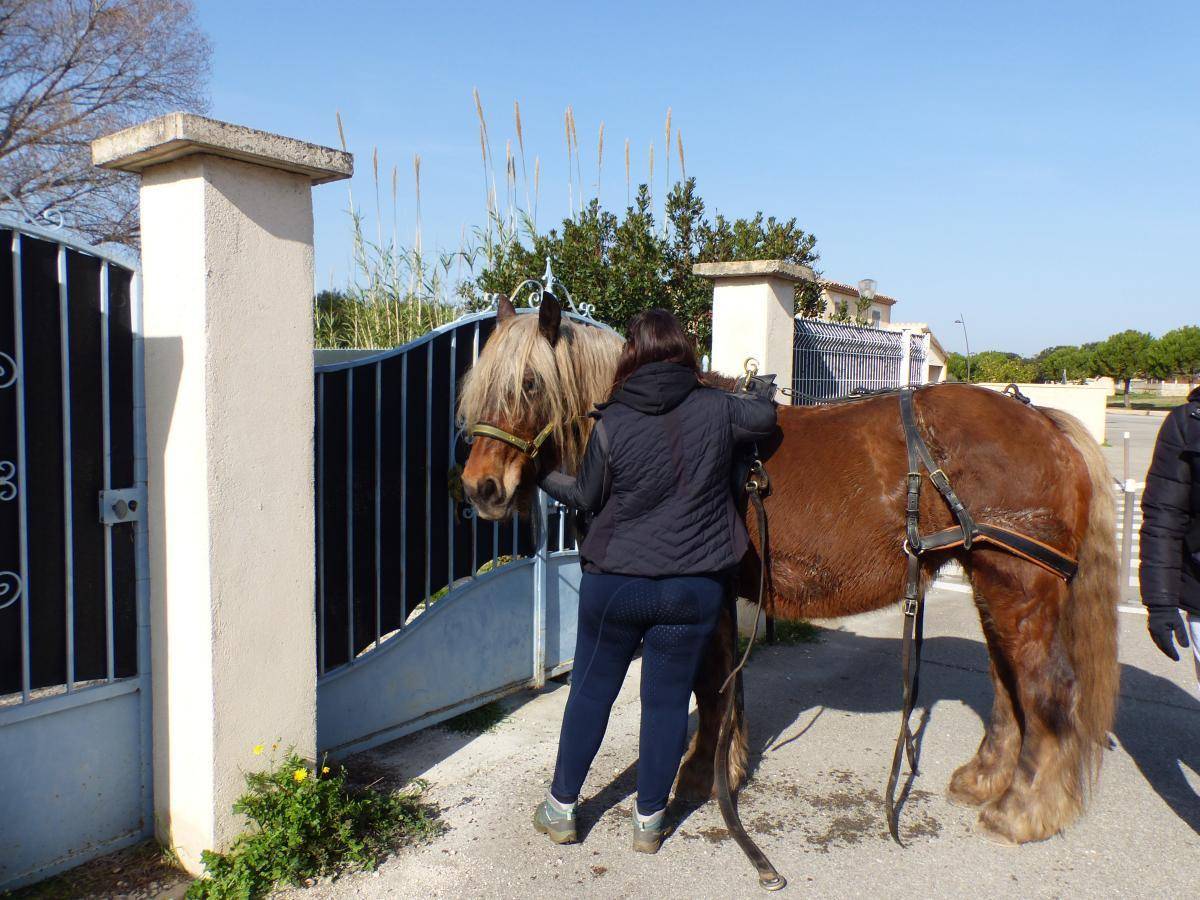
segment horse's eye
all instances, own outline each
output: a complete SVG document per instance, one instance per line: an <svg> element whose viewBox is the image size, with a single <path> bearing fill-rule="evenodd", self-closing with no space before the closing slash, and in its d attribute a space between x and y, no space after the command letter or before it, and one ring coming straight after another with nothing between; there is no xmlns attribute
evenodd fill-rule
<svg viewBox="0 0 1200 900"><path fill-rule="evenodd" d="M523 385L523 391L527 394L535 393L537 389L537 379L531 375L524 378Z"/></svg>

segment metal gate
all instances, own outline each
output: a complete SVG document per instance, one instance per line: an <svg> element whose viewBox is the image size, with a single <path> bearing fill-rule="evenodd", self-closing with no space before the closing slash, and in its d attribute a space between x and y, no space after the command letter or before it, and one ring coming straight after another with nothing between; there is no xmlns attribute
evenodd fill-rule
<svg viewBox="0 0 1200 900"><path fill-rule="evenodd" d="M929 336L906 330L891 330L798 317L795 321L792 397L797 404L819 403L847 396L857 391L895 388L906 384L917 385L924 383Z"/></svg>
<svg viewBox="0 0 1200 900"><path fill-rule="evenodd" d="M139 282L136 260L75 241L56 229L44 229L0 213L0 761L0 890L39 878L141 838L151 831L146 533L142 523L145 465Z"/></svg>
<svg viewBox="0 0 1200 900"><path fill-rule="evenodd" d="M539 492L533 521L482 522L463 501L458 463L465 457L455 425L456 387L497 323L493 311L466 316L400 348L376 353L324 351L316 368L316 443L318 679L318 746L336 753L364 750L569 670L574 653L579 566L573 529L562 509ZM330 356L356 357L326 363Z"/></svg>

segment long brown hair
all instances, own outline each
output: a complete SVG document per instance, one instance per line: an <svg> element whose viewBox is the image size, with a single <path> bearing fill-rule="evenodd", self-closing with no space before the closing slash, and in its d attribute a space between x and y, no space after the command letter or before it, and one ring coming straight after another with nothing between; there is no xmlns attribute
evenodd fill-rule
<svg viewBox="0 0 1200 900"><path fill-rule="evenodd" d="M632 318L627 328L627 339L618 361L613 382L614 394L638 368L649 363L664 362L678 364L689 368L699 376L699 368L693 344L670 311L660 308L640 312Z"/></svg>

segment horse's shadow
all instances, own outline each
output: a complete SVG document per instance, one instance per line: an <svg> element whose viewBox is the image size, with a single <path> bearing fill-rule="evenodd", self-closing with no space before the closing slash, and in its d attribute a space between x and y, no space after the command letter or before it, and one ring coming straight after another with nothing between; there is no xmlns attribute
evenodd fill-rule
<svg viewBox="0 0 1200 900"><path fill-rule="evenodd" d="M858 713L894 713L898 720L901 707L900 640L868 637L848 632L822 630L820 645L766 647L757 652L745 675L745 705L749 726L751 775L766 753L802 739L827 711ZM1121 698L1114 736L1152 788L1181 820L1200 835L1200 797L1184 777L1183 766L1200 775L1200 700L1171 681L1129 664L1121 665ZM966 638L938 636L925 639L920 696L913 720L918 749L929 725L935 728L939 701L963 702L985 723L991 708L992 692L985 644ZM581 807L581 829L586 833L609 810L627 800L636 791L636 762L622 771ZM699 805L674 803L671 818L681 824ZM913 784L910 776L901 782L901 798Z"/></svg>

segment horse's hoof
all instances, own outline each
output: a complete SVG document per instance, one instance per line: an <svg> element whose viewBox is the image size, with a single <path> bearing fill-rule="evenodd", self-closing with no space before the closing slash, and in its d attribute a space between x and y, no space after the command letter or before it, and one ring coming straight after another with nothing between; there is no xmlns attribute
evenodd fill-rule
<svg viewBox="0 0 1200 900"><path fill-rule="evenodd" d="M952 778L946 792L946 798L953 805L965 808L980 808L995 798L981 796L961 786L957 778Z"/></svg>
<svg viewBox="0 0 1200 900"><path fill-rule="evenodd" d="M1011 834L1011 824L1004 819L994 804L983 809L978 817L975 828L976 832L982 837L995 844L1009 848L1016 848L1020 846L1020 842Z"/></svg>

